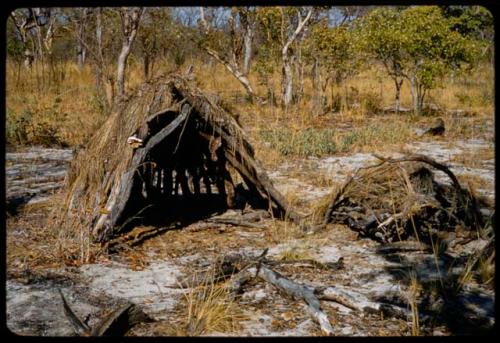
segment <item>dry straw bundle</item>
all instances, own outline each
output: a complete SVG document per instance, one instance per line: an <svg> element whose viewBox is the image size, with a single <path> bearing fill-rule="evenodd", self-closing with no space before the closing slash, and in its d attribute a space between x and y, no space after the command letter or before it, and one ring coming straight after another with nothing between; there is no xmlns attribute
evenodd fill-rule
<svg viewBox="0 0 500 343"><path fill-rule="evenodd" d="M396 160L383 159L380 164L360 169L341 186L333 195L324 213L324 222L344 223L364 236L371 237L383 242L389 242L407 239L410 235L419 239L424 239L443 231L454 231L459 225L468 230L480 229L485 223L479 210L479 200L468 190L461 187L456 178L447 167L427 157L419 155L415 155ZM433 171L427 167L430 165L446 173L452 181L451 185L437 182Z"/></svg>

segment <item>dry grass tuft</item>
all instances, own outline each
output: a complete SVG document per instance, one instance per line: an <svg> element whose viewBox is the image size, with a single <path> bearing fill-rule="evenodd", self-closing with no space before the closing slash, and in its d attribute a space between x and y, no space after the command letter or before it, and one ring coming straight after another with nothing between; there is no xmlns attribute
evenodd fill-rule
<svg viewBox="0 0 500 343"><path fill-rule="evenodd" d="M303 233L298 226L294 223L287 220L283 221L279 220L274 220L270 223L269 228L266 232L266 239L273 244L277 244L286 243L303 236Z"/></svg>
<svg viewBox="0 0 500 343"><path fill-rule="evenodd" d="M457 292L463 289L465 285L472 283L475 281L482 284L490 287L494 287L495 271L495 255L494 238L490 238L490 242L481 251L477 251L469 256L465 265L455 284L455 288Z"/></svg>
<svg viewBox="0 0 500 343"><path fill-rule="evenodd" d="M246 318L241 309L234 300L227 283L215 283L213 273L207 273L201 286L195 288L191 288L188 292L184 294L184 304L185 312L182 317L184 332L182 334L189 336L198 336L213 333L234 333L241 329L240 322Z"/></svg>
<svg viewBox="0 0 500 343"><path fill-rule="evenodd" d="M484 285L490 286L494 288L495 284L495 250L488 254L479 259L478 270L480 280Z"/></svg>
<svg viewBox="0 0 500 343"><path fill-rule="evenodd" d="M420 326L419 317L418 300L420 296L422 290L422 286L419 282L415 271L411 271L409 277L410 283L408 289L405 293L406 298L411 312L411 332L412 336L420 336Z"/></svg>
<svg viewBox="0 0 500 343"><path fill-rule="evenodd" d="M82 230L64 231L54 224L56 219L53 215L53 209L60 205L63 200L62 194L57 194L47 201L31 205L26 205L17 216L7 218L7 231L6 236L8 248L6 254L9 271L14 273L32 271L42 268L57 268L63 265L78 266L84 263L93 262L99 253L97 247L88 240L89 230Z"/></svg>
<svg viewBox="0 0 500 343"><path fill-rule="evenodd" d="M328 207L334 200L336 195L340 190L341 185L332 185L333 192L329 194L324 196L312 204L311 215L309 219L311 223L321 223L323 220Z"/></svg>

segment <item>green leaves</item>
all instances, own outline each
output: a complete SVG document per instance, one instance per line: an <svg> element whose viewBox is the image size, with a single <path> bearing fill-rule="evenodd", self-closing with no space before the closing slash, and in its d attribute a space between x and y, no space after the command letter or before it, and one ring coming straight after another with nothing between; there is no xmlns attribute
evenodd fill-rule
<svg viewBox="0 0 500 343"><path fill-rule="evenodd" d="M412 80L416 90L425 94L425 90L437 87L439 79L452 70L474 63L478 56L481 44L476 40L457 31L457 19L445 17L442 8L435 6L413 6L402 9L382 8L373 11L360 22L357 28L361 42L360 46L373 58L382 62L393 79L404 78ZM423 95L418 94L415 98L422 102Z"/></svg>
<svg viewBox="0 0 500 343"><path fill-rule="evenodd" d="M346 25L335 27L329 27L325 20L312 27L311 31L305 42L305 52L304 56L312 63L316 58L325 69L327 73L333 73L341 79L344 79L356 73L359 69L363 57L361 52L356 34L352 29Z"/></svg>

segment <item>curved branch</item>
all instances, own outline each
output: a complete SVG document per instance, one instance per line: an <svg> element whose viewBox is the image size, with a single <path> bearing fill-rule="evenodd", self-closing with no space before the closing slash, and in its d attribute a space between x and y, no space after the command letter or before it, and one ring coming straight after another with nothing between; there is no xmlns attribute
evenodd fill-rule
<svg viewBox="0 0 500 343"><path fill-rule="evenodd" d="M287 55L289 47L295 40L297 36L298 36L305 26L307 22L308 22L312 15L313 10L311 9L310 9L307 14L304 20L302 22L300 18L300 13L298 13L299 21L299 23L296 29L284 46L282 50L282 54L283 56Z"/></svg>

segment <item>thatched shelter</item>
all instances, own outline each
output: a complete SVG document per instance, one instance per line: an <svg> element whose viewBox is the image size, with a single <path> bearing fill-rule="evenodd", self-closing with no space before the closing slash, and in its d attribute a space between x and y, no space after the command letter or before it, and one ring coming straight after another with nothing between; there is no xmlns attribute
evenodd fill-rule
<svg viewBox="0 0 500 343"><path fill-rule="evenodd" d="M362 236L369 237L384 243L405 240L411 236L421 240L432 242L434 236L446 235L446 232L455 231L460 227L473 235L483 228L487 220L480 212L480 208L489 206L484 200L475 196L470 190L461 186L458 180L448 167L426 156L420 155L411 155L396 159L387 159L376 155L383 162L360 169L332 194L327 207L324 208L323 225L330 223L338 223L345 224ZM449 178L452 184L445 184L437 181L433 172L428 166L445 173Z"/></svg>
<svg viewBox="0 0 500 343"><path fill-rule="evenodd" d="M126 232L137 223L166 227L184 225L228 208L247 204L272 210L275 216L298 221L301 217L290 208L280 193L276 190L259 163L254 158L254 152L241 127L233 115L212 97L208 96L181 76L171 75L157 78L141 86L135 94L122 101L105 123L96 133L89 144L74 160L67 181L68 198L60 223L71 225L76 222L88 227L95 241L105 242ZM242 181L237 185L235 179Z"/></svg>

